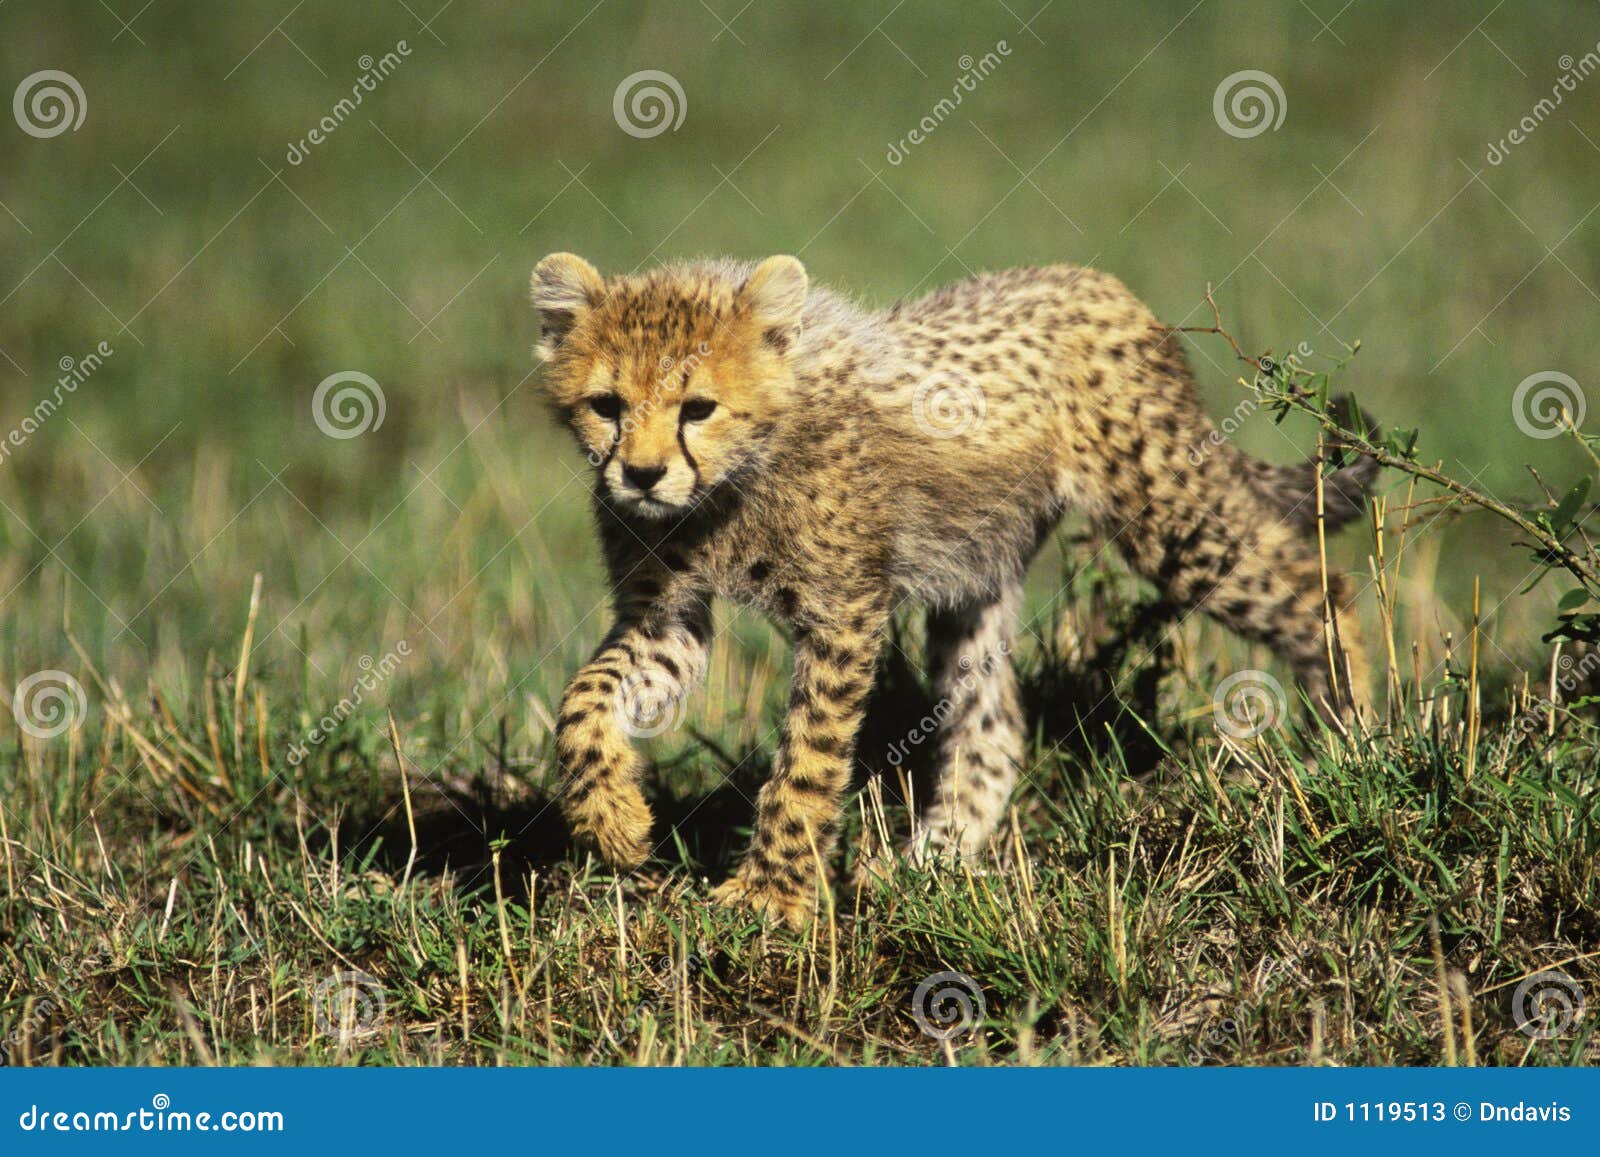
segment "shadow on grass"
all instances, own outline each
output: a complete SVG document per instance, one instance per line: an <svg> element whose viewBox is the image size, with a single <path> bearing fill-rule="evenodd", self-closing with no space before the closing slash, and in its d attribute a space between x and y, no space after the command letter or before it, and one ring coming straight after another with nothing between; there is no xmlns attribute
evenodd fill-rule
<svg viewBox="0 0 1600 1157"><path fill-rule="evenodd" d="M501 851L501 883L509 898L526 899L528 872L576 867L590 851L572 838L555 797L545 790L498 782L482 772L462 782L413 787L416 857L411 871L427 876L453 872L463 892L492 886L494 852ZM644 785L655 815L653 861L679 867L684 864L716 876L730 869L745 845L757 791L770 770L770 754L755 749L741 754L732 773L719 776L720 784L706 791L677 797L668 790L676 765L711 757L692 749L684 758L654 767ZM380 815L347 815L342 825L355 858L394 875L402 874L411 855L412 836L405 810L390 801Z"/></svg>
<svg viewBox="0 0 1600 1157"><path fill-rule="evenodd" d="M1170 646L1162 637L1171 609L1155 602L1133 608L1089 657L1074 663L1047 651L1018 674L1030 739L1029 761L1053 760L1075 782L1091 761L1113 756L1134 776L1152 769L1162 755L1159 745L1139 720L1154 718L1158 686L1170 663ZM588 851L572 839L552 794L482 769L469 778L413 786L417 854L412 872L433 875L454 872L465 891L492 885L493 851L500 848L502 885L513 898L526 892L527 872L575 866ZM731 871L748 842L757 793L771 771L775 744L728 751L714 738L691 729L694 746L653 768L643 785L656 815L654 862L719 877ZM859 790L878 775L887 807L899 809L932 797L938 745L931 736L920 744L906 741L937 708L924 679L898 641L885 651L860 735L853 787ZM396 875L404 870L413 848L409 821L399 801L385 800L383 813L347 815L341 829L354 855ZM679 793L672 788L687 781L704 786Z"/></svg>

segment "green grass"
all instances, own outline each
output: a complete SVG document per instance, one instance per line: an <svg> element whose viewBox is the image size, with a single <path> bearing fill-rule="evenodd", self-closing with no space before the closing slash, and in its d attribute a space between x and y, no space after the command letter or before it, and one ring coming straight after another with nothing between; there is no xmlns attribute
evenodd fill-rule
<svg viewBox="0 0 1600 1157"><path fill-rule="evenodd" d="M1593 990L1600 843L1593 728L1562 715L1554 739L1538 727L1486 727L1469 779L1458 685L1352 742L1289 727L1220 751L1211 727L1145 729L1131 702L1099 731L1039 735L1035 761L991 870L898 874L888 884L860 891L843 875L810 936L768 930L705 899L738 850L767 744L753 744L730 775L721 752L737 748L738 725L667 745L655 792L665 823L657 861L618 880L572 851L514 753L487 743L439 763L420 722L404 740L411 809L381 721L360 714L291 771L273 757L295 734L295 716L250 682L241 754L233 755L232 681L220 673L175 733L138 707L91 745L25 746L8 800L5 919L15 928L0 952L12 988L2 1014L15 1063L642 1063L646 1064L1223 1063L1435 1064L1453 1055L1506 1064L1592 1063L1599 1045L1591 1020L1547 1042L1517 1031L1510 993L1526 977L1554 964ZM918 983L953 970L983 993L984 1017L944 1046L922 1032L913 1014ZM869 737L905 718L918 689L903 666L891 663ZM858 808L871 828L904 826L891 774L888 804L872 789ZM342 1033L322 994L345 988L364 996ZM1440 1008L1439 971L1469 1009L1447 1034ZM1024 665L1030 695L1062 679L1062 669L1038 661ZM197 720L215 711L215 746Z"/></svg>
<svg viewBox="0 0 1600 1157"><path fill-rule="evenodd" d="M694 253L800 252L814 277L880 302L982 269L1049 260L1091 261L1120 275L1171 324L1208 324L1207 283L1246 348L1364 349L1340 381L1389 426L1420 426L1424 452L1511 502L1538 496L1525 462L1561 491L1582 463L1564 443L1525 438L1511 420L1512 389L1535 371L1589 372L1600 252L1600 80L1590 79L1499 166L1482 157L1600 36L1584 3L1472 12L1450 5L1310 10L1220 3L1051 4L1030 27L1000 5L713 6L611 3L549 11L457 0L425 31L403 5L304 5L272 34L288 5L155 4L126 33L100 5L0 5L2 91L46 67L74 74L89 100L82 129L39 141L0 121L0 438L54 391L62 358L113 351L0 466L0 690L57 669L86 688L80 727L40 741L0 710L0 1036L13 1063L341 1062L604 1063L1429 1063L1468 1058L1457 999L1452 1037L1439 998L1464 984L1474 1059L1504 1064L1594 1061L1593 1019L1550 1041L1532 1041L1512 1024L1512 991L1547 966L1596 989L1596 735L1582 685L1534 732L1514 725L1549 681L1552 583L1523 596L1530 564L1496 529L1386 482L1388 629L1370 588L1361 604L1381 688L1393 638L1398 692L1354 742L1290 729L1232 748L1216 736L1209 702L1221 674L1272 662L1193 620L1118 652L1081 654L1074 640L1114 637L1137 600L1120 577L1074 573L1090 551L1064 538L1033 573L1019 661L1036 730L1014 829L992 874L904 877L858 896L844 863L829 921L800 940L704 903L740 848L785 702L785 639L759 619L722 608L711 674L684 727L655 745L659 857L621 882L582 859L547 806L553 704L607 624L581 462L540 406L524 281L544 252L572 248L611 270ZM861 752L900 824L899 779L881 754L921 714L916 621L907 620ZM1283 128L1243 141L1218 130L1210 98L1223 76L1269 70L1288 94ZM640 141L612 120L616 83L642 68L671 72L687 94L682 129ZM326 438L312 419L316 384L346 369L371 374L386 395L384 425L350 441ZM983 1027L941 1046L910 1015L918 982L953 969L983 989ZM320 984L356 970L384 992L381 1025L342 1040L313 1014ZM413 53L302 165L283 155L400 38ZM901 165L883 155L1001 38L1012 52ZM1307 429L1256 413L1234 435L1250 451L1283 462L1309 449ZM1234 409L1237 369L1217 338L1189 344L1212 413ZM298 764L289 753L390 654L398 661ZM1331 564L1367 574L1371 531L1330 543ZM395 716L415 815L414 845L385 711ZM1483 586L1472 708L1473 579Z"/></svg>

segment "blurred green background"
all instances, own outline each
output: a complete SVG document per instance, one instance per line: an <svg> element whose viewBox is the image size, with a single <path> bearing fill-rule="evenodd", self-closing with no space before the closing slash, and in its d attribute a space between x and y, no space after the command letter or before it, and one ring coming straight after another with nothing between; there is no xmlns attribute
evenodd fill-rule
<svg viewBox="0 0 1600 1157"><path fill-rule="evenodd" d="M1579 462L1563 443L1525 437L1511 419L1517 382L1546 369L1589 384L1600 310L1600 76L1583 80L1499 165L1485 159L1600 37L1600 8L1580 3L337 3L11 0L0 7L0 79L8 93L44 69L69 73L87 102L82 128L42 139L0 122L0 437L53 392L62 359L114 351L0 467L0 683L41 667L76 668L69 630L99 666L129 685L192 687L207 652L236 656L254 573L265 575L255 666L268 677L342 694L362 657L408 642L414 654L387 692L460 734L494 717L536 723L606 624L579 460L540 407L527 271L542 254L570 248L608 271L671 257L799 252L815 277L882 304L969 271L1055 260L1114 271L1172 324L1208 324L1207 283L1246 349L1363 350L1343 378L1387 424L1421 427L1423 451L1501 496L1532 497L1524 462L1565 483ZM1432 641L1467 613L1471 575L1484 574L1486 609L1512 594L1525 557L1477 524L1432 526L1408 626ZM386 399L380 428L333 440L313 420L313 391L331 373L368 373ZM1283 123L1251 138L1222 132L1212 96L1226 77L1248 68L1274 76L1284 92ZM643 69L668 73L682 89L682 124L650 138L624 132L612 111L618 84ZM409 52L343 121L296 165L286 158L369 67L362 58ZM1219 417L1238 402L1237 365L1219 338L1190 344L1209 404ZM987 52L999 61L898 165L885 158ZM1237 437L1275 460L1301 456L1305 430L1247 419ZM1500 628L1488 662L1536 656L1535 636ZM772 637L756 624L734 625L766 663ZM1364 557L1356 536L1340 543L1341 562Z"/></svg>

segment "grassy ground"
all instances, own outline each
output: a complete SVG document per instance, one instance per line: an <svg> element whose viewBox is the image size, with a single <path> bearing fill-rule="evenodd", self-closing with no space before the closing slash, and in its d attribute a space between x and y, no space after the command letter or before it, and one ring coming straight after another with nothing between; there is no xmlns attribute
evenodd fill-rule
<svg viewBox="0 0 1600 1157"><path fill-rule="evenodd" d="M979 1063L1579 1063L1597 1056L1592 1016L1547 1041L1517 1030L1512 999L1525 978L1552 967L1600 995L1593 662L1539 642L1558 594L1498 532L1387 479L1383 580L1361 596L1380 710L1357 737L1327 737L1294 722L1246 742L1217 731L1211 697L1225 674L1272 663L1195 620L1148 629L1136 590L1066 537L1036 568L1019 652L1036 732L1011 834L988 875L915 876L857 895L845 862L827 924L799 940L703 903L740 848L784 704L785 639L758 619L722 609L711 677L683 726L655 743L659 857L618 881L573 852L546 802L553 702L606 625L581 463L541 412L522 287L533 260L565 247L615 269L688 253L800 251L813 275L879 302L980 268L1046 260L1090 261L1117 272L1173 324L1207 324L1206 283L1249 348L1363 349L1341 380L1390 425L1419 427L1433 457L1512 503L1538 495L1523 463L1564 488L1580 459L1513 422L1512 390L1535 371L1588 372L1600 255L1600 81L1588 79L1498 165L1484 156L1600 37L1591 5L1275 8L1216 3L1048 5L1031 25L1002 5L750 6L605 5L528 13L462 0L440 11L303 5L237 4L223 14L160 1L125 29L105 8L13 0L0 8L0 81L61 68L84 87L83 128L40 140L0 123L0 439L104 343L111 351L0 464L0 691L57 670L85 689L62 733L40 739L0 710L0 1040L8 1063L334 1062ZM866 739L854 830L904 826L904 789L887 753L924 712L915 619L904 623ZM1268 70L1287 93L1283 127L1246 140L1219 131L1211 97L1225 75ZM667 70L687 94L681 129L639 140L613 120L613 89L639 69ZM327 438L312 417L316 384L351 369L381 383L385 421L357 439ZM983 995L982 1020L943 1043L914 1017L919 983L958 971ZM300 164L284 155L400 39L411 54ZM998 40L1011 52L901 164L884 156ZM1277 462L1304 454L1307 431L1253 412L1232 436ZM1214 414L1240 400L1227 348L1201 336L1190 347ZM1329 543L1330 564L1370 576L1371 529ZM1551 671L1579 676L1551 704Z"/></svg>
<svg viewBox="0 0 1600 1157"><path fill-rule="evenodd" d="M202 695L210 728L120 700L96 746L24 747L7 805L7 1021L13 1063L871 1063L1579 1063L1596 1059L1592 1020L1542 1042L1519 1031L1511 996L1520 981L1554 964L1593 991L1599 837L1593 727L1536 709L1512 727L1487 726L1471 746L1462 685L1425 688L1422 704L1350 741L1288 728L1230 743L1210 726L1144 728L1162 712L1134 713L1151 665L1121 670L1129 710L1101 714L1102 729L1050 731L1071 691L1098 700L1105 668L1081 672L1046 655L1024 661L1041 728L1033 765L992 871L901 875L881 889L835 891L827 921L806 938L772 931L706 902L706 881L728 869L772 745L735 720L667 748L656 790L664 821L657 862L618 880L570 851L540 792L523 789L545 766L502 735L442 759L421 721L404 737L405 783L380 720L354 716L327 747L290 770L275 755L292 735L296 713L247 680L236 731L233 677L218 670ZM862 795L851 835L865 841L904 824L893 773ZM868 746L918 710L913 672L891 663ZM757 731L774 719L775 680L745 659L736 664L757 701ZM947 1000L918 1000L918 985L943 972ZM923 1029L961 1029L946 1043ZM733 691L718 677L706 699Z"/></svg>

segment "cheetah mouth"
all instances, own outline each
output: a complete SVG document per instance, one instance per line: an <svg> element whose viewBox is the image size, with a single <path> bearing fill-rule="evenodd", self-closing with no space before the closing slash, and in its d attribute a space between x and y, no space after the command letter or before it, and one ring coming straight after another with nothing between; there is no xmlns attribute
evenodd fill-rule
<svg viewBox="0 0 1600 1157"><path fill-rule="evenodd" d="M680 514L689 509L688 505L656 498L649 495L629 494L619 494L614 491L610 495L614 504L626 510L654 519L663 519Z"/></svg>

